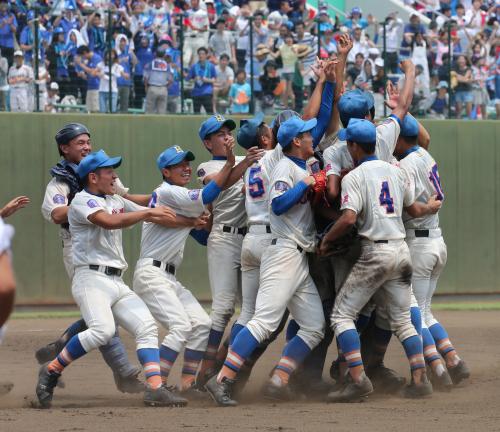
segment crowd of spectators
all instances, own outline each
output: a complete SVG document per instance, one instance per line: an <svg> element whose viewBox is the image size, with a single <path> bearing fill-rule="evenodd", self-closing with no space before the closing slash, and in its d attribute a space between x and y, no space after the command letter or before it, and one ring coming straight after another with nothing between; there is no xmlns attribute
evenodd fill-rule
<svg viewBox="0 0 500 432"><path fill-rule="evenodd" d="M365 16L360 8L353 8L344 19L336 15L325 5L315 10L300 0L0 0L0 110L33 111L38 103L40 111L56 112L69 105L84 106L88 112L143 110L147 113L177 113L181 111L181 90L185 101L184 110L209 113L216 112L247 113L252 109L268 113L289 107L301 112L304 100L313 90L316 78L314 67L316 57L325 58L336 56L338 37L345 32L351 35L354 45L349 55L345 81L346 88L361 88L375 92L378 109L382 109L386 82L400 80L399 61L410 57L418 67L412 112L419 115L444 117L488 118L488 107L500 118L500 2L489 0L434 0L404 1L416 11L406 23L395 12L378 20L372 15Z"/></svg>

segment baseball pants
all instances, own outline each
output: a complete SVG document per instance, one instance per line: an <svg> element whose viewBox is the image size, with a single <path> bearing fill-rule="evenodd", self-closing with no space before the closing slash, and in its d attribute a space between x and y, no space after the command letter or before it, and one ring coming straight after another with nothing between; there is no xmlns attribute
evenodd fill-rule
<svg viewBox="0 0 500 432"><path fill-rule="evenodd" d="M161 344L179 352L185 347L196 351L206 351L211 324L211 319L190 291L183 286L172 274L152 265L152 259L142 259L138 261L134 275L133 286L134 291L146 304L155 319L165 328L170 331Z"/></svg>
<svg viewBox="0 0 500 432"><path fill-rule="evenodd" d="M210 316L212 323L212 329L220 332L224 331L235 310L235 304L241 290L241 251L244 236L235 232L227 233L222 231L222 225L215 224L212 228L207 244L207 248L209 279L212 297L212 310Z"/></svg>
<svg viewBox="0 0 500 432"><path fill-rule="evenodd" d="M243 241L241 255L241 268L242 306L240 315L235 323L245 326L255 314L255 304L259 287L261 262L264 251L270 246L272 238L272 234L267 232L267 225L250 225L248 232Z"/></svg>
<svg viewBox="0 0 500 432"><path fill-rule="evenodd" d="M435 291L439 277L445 266L447 261L447 247L441 235L441 229L436 230L430 230L430 237L417 238L409 231L406 239L409 249L413 266L412 285L414 294L416 298L422 314L422 320L426 327L430 327L438 322L433 315L431 309L431 305L432 297ZM431 237L432 235L436 235L436 237Z"/></svg>
<svg viewBox="0 0 500 432"><path fill-rule="evenodd" d="M72 293L75 300L87 325L88 329L79 334L79 339L86 353L107 343L115 336L116 326L119 325L133 335L136 339L137 349L148 348L158 348L158 331L153 318L146 305L123 281L121 277L115 276L109 276L99 271L95 271L85 267L77 267L72 282Z"/></svg>
<svg viewBox="0 0 500 432"><path fill-rule="evenodd" d="M280 238L275 245L270 245L265 251L262 257L260 287L257 295L255 315L248 323L246 327L260 343L267 339L278 327L287 307L300 328L297 334L312 350L321 341L324 335L324 329L325 323L321 301L316 287L309 273L307 254L298 250L295 242Z"/></svg>
<svg viewBox="0 0 500 432"><path fill-rule="evenodd" d="M167 110L168 91L166 86L149 86L147 90L146 97L145 110L146 114L166 114Z"/></svg>
<svg viewBox="0 0 500 432"><path fill-rule="evenodd" d="M412 270L410 254L407 246L404 240L389 241L389 243L376 243L364 240L361 245L361 255L352 269L337 296L331 317L332 327L337 337L348 330L356 330L355 321L359 313L373 296L377 304L384 305L390 325L390 330L395 333L401 342L417 333L411 322L410 310L411 300L411 280Z"/></svg>
<svg viewBox="0 0 500 432"><path fill-rule="evenodd" d="M12 112L29 112L29 92L27 88L10 88L10 108Z"/></svg>

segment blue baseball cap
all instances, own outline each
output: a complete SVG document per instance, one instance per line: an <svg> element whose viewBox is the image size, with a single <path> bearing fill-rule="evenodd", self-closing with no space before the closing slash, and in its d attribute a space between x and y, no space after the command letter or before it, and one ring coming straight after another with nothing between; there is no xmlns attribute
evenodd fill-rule
<svg viewBox="0 0 500 432"><path fill-rule="evenodd" d="M352 141L358 143L376 143L376 129L375 125L371 122L367 120L363 119L358 119L354 118L349 121L348 127L340 130L338 134L339 139L346 141Z"/></svg>
<svg viewBox="0 0 500 432"><path fill-rule="evenodd" d="M300 117L292 117L281 124L278 130L277 136L278 140L283 149L290 145L292 141L298 134L312 130L316 126L317 122L316 118L311 119L307 121L302 120Z"/></svg>
<svg viewBox="0 0 500 432"><path fill-rule="evenodd" d="M205 140L206 136L219 130L224 126L227 126L230 130L234 130L236 127L236 123L230 119L226 119L223 115L219 114L215 114L201 124L199 131L199 136L201 140Z"/></svg>
<svg viewBox="0 0 500 432"><path fill-rule="evenodd" d="M175 165L181 162L186 159L189 161L193 161L195 158L194 154L190 151L183 151L180 146L171 146L162 152L157 159L157 165L160 170L169 166Z"/></svg>
<svg viewBox="0 0 500 432"><path fill-rule="evenodd" d="M251 119L242 119L240 122L240 128L237 134L237 141L240 146L246 149L248 149L255 145L255 140L257 133L258 129L264 122L264 113L260 112Z"/></svg>
<svg viewBox="0 0 500 432"><path fill-rule="evenodd" d="M338 103L339 114L344 123L348 123L351 118L358 118L363 119L369 113L370 109L374 107L374 99L372 93L358 89L347 92L343 94Z"/></svg>
<svg viewBox="0 0 500 432"><path fill-rule="evenodd" d="M85 157L82 160L79 164L77 170L77 174L80 179L84 179L89 173L94 171L99 168L110 167L116 168L120 166L122 161L122 157L109 157L104 150L98 150L100 151L90 153Z"/></svg>
<svg viewBox="0 0 500 432"><path fill-rule="evenodd" d="M353 7L351 11L351 15L356 14L360 14L361 16L362 12L362 11L360 7Z"/></svg>
<svg viewBox="0 0 500 432"><path fill-rule="evenodd" d="M64 29L61 27L59 26L55 28L54 31L54 35L62 33L64 33Z"/></svg>
<svg viewBox="0 0 500 432"><path fill-rule="evenodd" d="M418 137L419 127L417 120L414 117L410 115L406 115L402 123L401 128L400 135L404 137Z"/></svg>

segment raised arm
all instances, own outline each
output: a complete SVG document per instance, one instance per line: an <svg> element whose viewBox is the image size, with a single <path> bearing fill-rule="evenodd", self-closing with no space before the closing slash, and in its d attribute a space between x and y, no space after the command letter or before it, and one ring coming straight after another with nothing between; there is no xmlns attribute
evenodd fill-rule
<svg viewBox="0 0 500 432"><path fill-rule="evenodd" d="M392 112L392 114L398 117L402 122L406 115L411 104L413 97L414 88L415 80L415 66L411 60L403 60L400 65L401 70L405 73L405 80L403 88L401 91L398 103L396 107Z"/></svg>

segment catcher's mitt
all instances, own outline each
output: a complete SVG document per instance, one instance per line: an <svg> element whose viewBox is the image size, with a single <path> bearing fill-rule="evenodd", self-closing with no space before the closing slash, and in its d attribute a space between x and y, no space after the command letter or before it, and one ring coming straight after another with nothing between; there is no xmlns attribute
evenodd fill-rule
<svg viewBox="0 0 500 432"><path fill-rule="evenodd" d="M357 230L354 226L351 231L338 240L332 244L331 248L329 249L328 256L334 256L345 255L349 250L358 235ZM317 237L318 241L317 244L319 245L328 231L332 228L336 221L332 221L321 233L318 233Z"/></svg>
<svg viewBox="0 0 500 432"><path fill-rule="evenodd" d="M327 178L326 173L323 169L313 174L314 180L315 178L315 183L312 187L311 201L314 207L315 206L322 201L328 208L329 206L328 200L326 196Z"/></svg>

